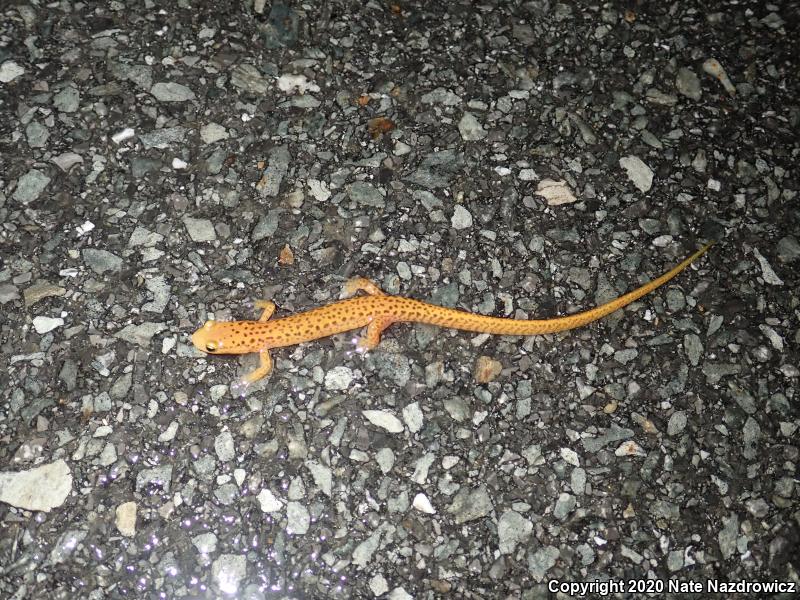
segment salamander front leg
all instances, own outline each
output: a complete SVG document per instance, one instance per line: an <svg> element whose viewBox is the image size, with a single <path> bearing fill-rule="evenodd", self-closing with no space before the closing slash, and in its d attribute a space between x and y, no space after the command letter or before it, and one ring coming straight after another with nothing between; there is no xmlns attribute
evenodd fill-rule
<svg viewBox="0 0 800 600"><path fill-rule="evenodd" d="M235 397L244 397L249 386L254 383L270 374L273 368L273 364L270 356L268 350L264 350L259 353L260 359L260 364L255 370L243 376L231 384L230 389L231 395Z"/></svg>
<svg viewBox="0 0 800 600"><path fill-rule="evenodd" d="M256 300L254 303L255 308L263 309L262 313L258 320L262 322L266 321L271 318L277 306L273 302L266 300Z"/></svg>
<svg viewBox="0 0 800 600"><path fill-rule="evenodd" d="M359 291L363 291L370 295L386 295L374 282L366 278L360 277L356 277L349 280L344 284L341 295L341 298L348 298L353 296Z"/></svg>
<svg viewBox="0 0 800 600"><path fill-rule="evenodd" d="M357 340L356 345L357 352L362 353L373 349L379 345L381 336L384 330L391 325L394 321L384 318L375 318L367 327L365 334Z"/></svg>
<svg viewBox="0 0 800 600"><path fill-rule="evenodd" d="M268 350L264 350L259 353L260 357L260 366L250 373L242 377L242 382L247 385L254 383L272 372L273 364Z"/></svg>

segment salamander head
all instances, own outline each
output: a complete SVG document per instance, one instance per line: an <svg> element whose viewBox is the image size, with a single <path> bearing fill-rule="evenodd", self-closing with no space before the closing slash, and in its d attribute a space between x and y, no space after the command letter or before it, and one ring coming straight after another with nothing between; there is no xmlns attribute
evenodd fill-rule
<svg viewBox="0 0 800 600"><path fill-rule="evenodd" d="M247 338L243 334L241 322L231 321L207 321L204 325L192 334L191 340L196 349L211 354L240 354L254 351L246 345Z"/></svg>

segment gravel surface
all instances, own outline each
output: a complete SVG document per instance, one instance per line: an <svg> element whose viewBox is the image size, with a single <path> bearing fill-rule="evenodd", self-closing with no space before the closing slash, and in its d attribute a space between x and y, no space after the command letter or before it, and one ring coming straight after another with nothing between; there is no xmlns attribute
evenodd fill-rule
<svg viewBox="0 0 800 600"><path fill-rule="evenodd" d="M0 598L31 598L546 598L559 582L625 584L612 597L731 597L712 582L799 582L800 563L798 354L800 290L798 7L790 2L555 3L523 2L78 2L2 3L0 18ZM395 324L367 356L355 354L351 333L273 352L275 371L239 397L229 385L257 364L257 357L207 357L194 350L187 336L208 318L255 318L254 299L274 299L281 316L336 300L344 280L357 274L371 278L387 291L486 314L524 318L566 314L604 302L662 273L710 238L720 241L706 257L662 289L594 325L564 334L518 339Z"/></svg>

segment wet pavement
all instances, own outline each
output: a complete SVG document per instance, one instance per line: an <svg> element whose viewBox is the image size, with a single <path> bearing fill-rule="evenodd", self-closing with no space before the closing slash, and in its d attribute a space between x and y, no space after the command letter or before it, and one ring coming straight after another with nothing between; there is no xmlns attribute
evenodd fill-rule
<svg viewBox="0 0 800 600"><path fill-rule="evenodd" d="M642 597L758 597L765 582L786 599L800 580L798 278L800 261L797 8L793 3L687 2L630 7L584 3L229 2L3 4L0 22L0 598L438 598ZM376 351L357 354L352 332L273 352L274 372L241 393L230 385L258 364L257 356L210 357L193 349L188 336L207 319L256 319L255 299L273 299L280 317L337 300L344 280L362 274L390 292L497 317L546 318L601 304L661 274L711 238L720 243L668 285L600 322L572 332L528 338L497 337L405 324L391 326Z"/></svg>

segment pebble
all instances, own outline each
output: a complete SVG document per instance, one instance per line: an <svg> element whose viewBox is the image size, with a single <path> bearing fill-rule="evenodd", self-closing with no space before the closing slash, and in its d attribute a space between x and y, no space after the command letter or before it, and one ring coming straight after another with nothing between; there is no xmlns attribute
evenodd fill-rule
<svg viewBox="0 0 800 600"><path fill-rule="evenodd" d="M64 319L41 316L33 317L33 326L37 333L44 334L64 325Z"/></svg>
<svg viewBox="0 0 800 600"><path fill-rule="evenodd" d="M19 291L17 287L10 283L2 283L0 286L0 304L4 304L20 298Z"/></svg>
<svg viewBox="0 0 800 600"><path fill-rule="evenodd" d="M331 497L332 493L332 472L330 468L316 461L306 461L305 465L311 473L315 483L326 496Z"/></svg>
<svg viewBox="0 0 800 600"><path fill-rule="evenodd" d="M422 493L418 493L415 497L412 503L413 507L422 512L428 514L434 514L437 512L426 495Z"/></svg>
<svg viewBox="0 0 800 600"><path fill-rule="evenodd" d="M115 524L119 532L126 537L133 537L136 532L137 504L132 501L118 505L115 512Z"/></svg>
<svg viewBox="0 0 800 600"><path fill-rule="evenodd" d="M245 555L229 554L222 554L212 563L211 570L211 575L213 580L222 592L229 595L233 595L238 592L241 582L245 579L247 572L247 561Z"/></svg>
<svg viewBox="0 0 800 600"><path fill-rule="evenodd" d="M549 206L557 206L576 202L576 198L566 181L562 180L557 181L549 179L543 179L537 186L536 195L543 196Z"/></svg>
<svg viewBox="0 0 800 600"><path fill-rule="evenodd" d="M44 281L39 281L24 290L23 295L26 307L32 306L44 298L58 296L63 296L66 292L66 288ZM0 303L2 299L0 296Z"/></svg>
<svg viewBox="0 0 800 600"><path fill-rule="evenodd" d="M31 169L18 179L17 186L12 196L12 198L23 204L27 204L37 199L47 187L51 180L47 175L36 169Z"/></svg>
<svg viewBox="0 0 800 600"><path fill-rule="evenodd" d="M224 431L216 436L214 443L215 452L220 461L225 462L232 461L235 457L235 450L233 437L230 431Z"/></svg>
<svg viewBox="0 0 800 600"><path fill-rule="evenodd" d="M376 453L376 460L382 473L386 474L390 472L395 462L395 456L391 448L383 448Z"/></svg>
<svg viewBox="0 0 800 600"><path fill-rule="evenodd" d="M736 94L736 89L722 66L716 58L708 58L702 65L704 72L705 72L718 80L726 91L732 96Z"/></svg>
<svg viewBox="0 0 800 600"><path fill-rule="evenodd" d="M779 286L784 284L783 280L777 275L765 257L761 254L757 248L753 248L752 252L759 263L762 273L762 277L765 282L771 285Z"/></svg>
<svg viewBox="0 0 800 600"><path fill-rule="evenodd" d="M363 541L357 545L352 554L352 563L363 568L371 561L373 556L379 545L382 532L379 530L373 533Z"/></svg>
<svg viewBox="0 0 800 600"><path fill-rule="evenodd" d="M382 428L391 433L401 433L404 429L402 422L394 415L387 411L379 410L363 410L362 413L372 424Z"/></svg>
<svg viewBox="0 0 800 600"><path fill-rule="evenodd" d="M192 241L197 242L210 242L216 240L216 233L213 225L211 221L207 219L193 218L188 216L183 218L183 222L186 228L188 234Z"/></svg>
<svg viewBox="0 0 800 600"><path fill-rule="evenodd" d="M53 509L62 505L71 491L73 478L69 467L64 460L58 460L52 463L42 465L26 471L12 472L0 472L0 501L24 510L48 512Z"/></svg>
<svg viewBox="0 0 800 600"><path fill-rule="evenodd" d="M122 258L106 250L89 248L82 250L81 254L84 262L88 267L98 275L102 275L108 271L112 271L116 272L121 271L123 262Z"/></svg>
<svg viewBox="0 0 800 600"><path fill-rule="evenodd" d="M678 71L676 79L676 88L679 93L695 101L699 101L702 95L702 90L699 78L694 71L686 67L682 67Z"/></svg>
<svg viewBox="0 0 800 600"><path fill-rule="evenodd" d="M286 530L289 535L305 535L309 530L311 518L307 508L299 502L295 501L290 501L287 505L286 513L287 517L287 525Z"/></svg>
<svg viewBox="0 0 800 600"><path fill-rule="evenodd" d="M654 175L652 169L639 158L635 156L631 155L619 159L619 164L627 173L629 180L642 192L646 192L651 189Z"/></svg>
<svg viewBox="0 0 800 600"><path fill-rule="evenodd" d="M448 508L448 512L452 514L456 524L460 524L487 516L493 508L492 502L485 484L471 490L463 487L456 495L452 503Z"/></svg>
<svg viewBox="0 0 800 600"><path fill-rule="evenodd" d="M553 516L562 521L574 510L577 501L574 495L564 492L559 495L553 510Z"/></svg>
<svg viewBox="0 0 800 600"><path fill-rule="evenodd" d="M687 425L688 419L685 411L675 411L671 416L668 422L667 429L667 434L670 436L674 436L682 432Z"/></svg>
<svg viewBox="0 0 800 600"><path fill-rule="evenodd" d="M163 323L145 322L138 325L131 324L114 334L114 337L133 343L145 348L149 347L152 338L156 335L168 328Z"/></svg>
<svg viewBox="0 0 800 600"><path fill-rule="evenodd" d="M548 545L538 549L537 551L529 555L528 560L528 570L535 581L541 583L544 579L547 572L555 565L560 553L557 548Z"/></svg>
<svg viewBox="0 0 800 600"><path fill-rule="evenodd" d="M12 60L7 60L0 65L0 83L8 83L19 77L25 73L25 69L16 62Z"/></svg>
<svg viewBox="0 0 800 600"><path fill-rule="evenodd" d="M362 206L364 206L382 209L386 207L385 192L366 182L358 181L349 185L347 189L350 199Z"/></svg>
<svg viewBox="0 0 800 600"><path fill-rule="evenodd" d="M777 255L780 261L786 263L795 261L800 255L800 244L794 236L789 235L780 239L777 245Z"/></svg>
<svg viewBox="0 0 800 600"><path fill-rule="evenodd" d="M459 122L458 127L461 136L464 141L479 141L487 137L487 133L483 126L473 114L469 112L465 112Z"/></svg>
<svg viewBox="0 0 800 600"><path fill-rule="evenodd" d="M525 518L519 513L513 510L508 510L502 514L498 521L497 528L497 532L499 540L499 552L502 554L513 554L519 544L525 544L529 538L533 528L532 522Z"/></svg>
<svg viewBox="0 0 800 600"><path fill-rule="evenodd" d="M388 592L389 588L388 583L384 576L380 574L375 574L369 581L369 587L376 598Z"/></svg>
<svg viewBox="0 0 800 600"><path fill-rule="evenodd" d="M354 372L348 367L342 366L338 366L329 370L325 375L324 383L327 390L348 390L354 378Z"/></svg>
<svg viewBox="0 0 800 600"><path fill-rule="evenodd" d="M136 479L135 490L139 493L145 492L151 486L155 486L161 488L167 495L170 491L173 466L167 464L147 469L143 469L137 474Z"/></svg>
<svg viewBox="0 0 800 600"><path fill-rule="evenodd" d="M415 402L404 407L402 413L405 424L412 433L416 433L422 428L424 420L424 416L418 402Z"/></svg>
<svg viewBox="0 0 800 600"><path fill-rule="evenodd" d="M207 532L209 533L200 534L192 538L192 543L199 553L206 555L214 553L216 549L218 540L217 536L212 532Z"/></svg>
<svg viewBox="0 0 800 600"><path fill-rule="evenodd" d="M175 144L183 143L188 132L187 128L180 126L157 129L147 133L139 134L139 139L145 149L166 149Z"/></svg>
<svg viewBox="0 0 800 600"><path fill-rule="evenodd" d="M152 86L150 92L157 100L167 102L183 102L196 99L194 92L188 87L178 83L172 82L158 82Z"/></svg>
<svg viewBox="0 0 800 600"><path fill-rule="evenodd" d="M201 127L200 134L202 141L207 144L211 144L219 141L228 139L230 136L227 130L221 125L212 122Z"/></svg>
<svg viewBox="0 0 800 600"><path fill-rule="evenodd" d="M462 204L455 204L454 211L451 220L451 224L454 229L461 230L472 227L473 223L473 217L469 210L467 210Z"/></svg>
<svg viewBox="0 0 800 600"><path fill-rule="evenodd" d="M278 500L270 490L265 488L257 496L262 512L269 513L274 513L280 511L284 504L279 499Z"/></svg>

